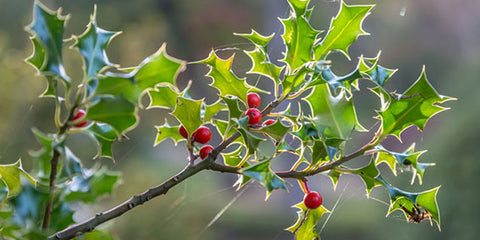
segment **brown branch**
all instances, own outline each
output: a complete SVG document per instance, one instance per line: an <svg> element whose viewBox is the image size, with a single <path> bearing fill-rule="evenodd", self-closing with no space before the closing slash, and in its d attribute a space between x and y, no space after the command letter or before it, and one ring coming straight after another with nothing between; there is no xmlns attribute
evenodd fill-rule
<svg viewBox="0 0 480 240"><path fill-rule="evenodd" d="M155 187L149 189L141 194L132 196L129 200L106 211L98 213L93 217L82 222L68 227L52 235L47 239L52 240L64 240L73 238L94 230L98 225L120 216L134 208L156 197L167 193L169 189L175 186L184 180L192 176L205 169L211 169L221 165L214 163L219 153L227 147L240 136L240 132L235 132L234 134L222 142L213 150L209 154L207 158L196 165L192 164L196 157L190 151L189 163L183 170L163 183ZM262 112L262 117L268 114L275 108L276 108L283 99L272 101Z"/></svg>

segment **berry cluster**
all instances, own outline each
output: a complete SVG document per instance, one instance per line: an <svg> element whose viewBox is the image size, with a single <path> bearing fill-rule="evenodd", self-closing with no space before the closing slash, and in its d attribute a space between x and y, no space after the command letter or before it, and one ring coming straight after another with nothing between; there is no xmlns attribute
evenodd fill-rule
<svg viewBox="0 0 480 240"><path fill-rule="evenodd" d="M86 114L85 110L81 109L79 109L76 113L72 119L72 121L75 121L84 117ZM78 123L74 126L80 128L86 126L88 122L87 121L83 121Z"/></svg>
<svg viewBox="0 0 480 240"><path fill-rule="evenodd" d="M192 143L197 142L201 144L205 144L209 142L211 140L212 134L209 128L204 126L202 126L192 133L191 139ZM208 155L213 149L214 148L210 145L204 145L200 150L200 155L201 159L205 159ZM188 133L186 129L182 124L179 129L179 132L182 137L187 138L189 137Z"/></svg>

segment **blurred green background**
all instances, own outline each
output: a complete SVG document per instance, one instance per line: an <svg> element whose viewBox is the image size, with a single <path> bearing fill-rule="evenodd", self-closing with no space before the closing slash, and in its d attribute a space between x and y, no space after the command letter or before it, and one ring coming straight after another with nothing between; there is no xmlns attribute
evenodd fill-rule
<svg viewBox="0 0 480 240"><path fill-rule="evenodd" d="M430 120L423 134L411 128L405 133L403 144L388 138L386 145L393 150L404 150L415 140L419 150L429 149L420 159L424 162L437 162L435 167L427 169L422 186L407 184L412 172L403 172L395 183L406 190L426 190L441 185L438 197L441 212L442 232L425 221L418 225L408 222L397 212L385 219L387 210L385 190L377 188L367 200L360 178L346 176L342 177L335 191L327 177L319 176L309 178L310 188L322 192L327 209L332 209L338 203L329 219L324 218L320 225L322 239L477 239L480 223L480 211L476 206L479 202L480 179L479 148L480 90L476 86L480 72L480 2L473 0L425 0L421 1L399 0L378 1L362 0L349 0L349 4L377 3L374 10L364 23L364 29L372 35L360 38L350 49L352 62L335 55L336 72L344 73L353 68L360 53L372 58L382 49L381 65L399 69L386 87L401 93L417 78L424 63L430 80L441 94L457 97L459 101L447 103L453 110L442 113ZM112 62L125 66L136 65L166 42L169 54L190 61L205 58L211 49L237 47L250 49L243 39L233 36L233 32L247 33L252 28L263 34L282 31L277 17L287 17L287 6L285 0L144 0L62 1L42 1L51 8L64 7L64 13L71 14L65 38L83 32L95 3L98 8L97 21L102 28L124 32L109 45L108 53ZM203 172L171 190L166 196L155 199L115 220L111 231L120 239L292 239L291 234L283 230L296 220L296 212L290 206L302 200L302 195L295 183L289 192L275 191L266 203L264 190L257 184L250 184L245 192L235 192L231 186L235 180L234 176ZM14 1L0 0L0 163L11 163L22 157L26 169L31 167L28 151L39 148L30 130L35 127L45 131L54 131L52 100L36 98L46 87L46 81L35 75L34 69L22 61L32 52L28 35L23 29L31 20L33 1L20 0ZM123 184L119 186L112 198L106 198L93 208L74 206L83 210L74 216L79 220L124 201L132 195L158 184L185 166L186 151L180 146L175 147L170 140L154 148L155 126L163 123L163 112L156 110L142 110L140 126L128 134L130 139L114 145L116 162L101 160L113 170L123 171ZM312 26L324 30L339 7L338 1L312 0L315 9ZM204 83L205 68L194 66L180 76L179 85L184 87L189 79L193 80L194 98L213 93ZM94 164L95 146L85 135L75 135L69 139L73 151L82 158L86 166ZM366 93L357 104L361 122L370 127L374 122L371 118L374 98ZM80 75L80 55L73 50L66 50L67 72L78 79ZM216 222L207 227L210 221L232 200L236 200ZM249 66L238 61L237 73L242 77ZM283 49L274 45L271 54L278 57ZM359 142L348 145L350 149L361 146ZM216 98L208 95L207 102ZM238 54L240 60L246 57Z"/></svg>

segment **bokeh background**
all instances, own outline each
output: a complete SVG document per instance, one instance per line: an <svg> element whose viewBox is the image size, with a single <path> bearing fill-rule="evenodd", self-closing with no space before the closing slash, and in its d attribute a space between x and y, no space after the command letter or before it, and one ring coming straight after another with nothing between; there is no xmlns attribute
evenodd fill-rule
<svg viewBox="0 0 480 240"><path fill-rule="evenodd" d="M479 199L480 181L479 147L480 91L478 87L480 72L480 1L472 0L385 0L381 1L361 0L348 0L349 5L373 3L377 5L364 23L364 29L371 34L360 38L350 49L352 63L335 54L336 70L340 75L353 68L360 54L373 57L382 49L381 65L400 69L388 83L388 89L402 92L417 78L424 63L429 79L441 94L457 97L459 101L447 103L453 109L432 118L423 133L410 128L404 135L403 144L389 138L386 144L394 150L404 150L415 140L419 150L429 149L420 159L424 162L436 162L436 166L427 170L422 186L408 184L412 172L400 173L400 180L395 180L396 184L406 190L425 190L441 185L438 197L441 213L441 233L426 221L418 225L408 222L397 212L386 218L386 191L378 187L367 200L360 178L346 176L342 177L335 191L327 177L317 176L310 179L310 188L320 191L325 199L325 206L329 209L336 208L329 218L323 218L320 224L322 239L476 239L479 233L480 219ZM190 61L205 58L211 49L236 48L251 48L243 39L233 36L233 32L247 33L252 28L263 34L281 33L278 17L287 17L286 0L142 0L62 1L44 0L45 4L51 8L64 7L64 13L71 14L65 38L83 32L95 3L98 8L97 19L100 26L108 30L123 31L110 45L108 53L112 62L125 66L135 65L158 49L163 42L168 42L167 50L171 55ZM293 235L283 230L296 220L296 212L290 206L302 200L302 194L294 184L289 192L275 191L266 203L264 190L257 184L250 184L245 191L237 192L231 187L235 180L234 176L206 172L195 176L170 191L166 196L155 199L115 220L111 226L113 234L119 239L291 239ZM31 128L36 127L45 131L54 131L52 100L36 98L46 87L46 81L35 75L34 69L22 61L33 51L28 36L23 29L31 20L33 0L0 1L0 163L11 163L22 157L26 169L30 168L31 164L28 152L39 147L32 135ZM185 150L169 141L152 148L155 135L153 126L164 123L163 112L156 110L142 110L140 126L128 134L129 139L114 145L115 164L109 160L94 160L95 146L86 136L78 135L69 139L73 149L84 161L86 166L101 161L111 169L123 171L123 181L112 198L105 198L92 208L79 207L83 210L75 216L79 220L124 201L132 195L158 184L184 167L186 155ZM188 80L193 79L193 97L200 97L206 93L207 101L213 101L215 97L205 83L205 68L195 66L180 76L179 85L184 87ZM312 0L315 9L312 25L318 29L326 29L339 6L339 1ZM357 104L361 120L367 127L375 123L371 118L374 98L366 93ZM80 55L73 50L66 50L67 71L74 77L81 78ZM241 77L250 66L241 62L246 59L240 52L235 70ZM278 57L283 49L274 46L270 53ZM361 141L349 144L349 150L362 145ZM225 210L218 220L209 224L221 210ZM232 52L224 51L226 56Z"/></svg>

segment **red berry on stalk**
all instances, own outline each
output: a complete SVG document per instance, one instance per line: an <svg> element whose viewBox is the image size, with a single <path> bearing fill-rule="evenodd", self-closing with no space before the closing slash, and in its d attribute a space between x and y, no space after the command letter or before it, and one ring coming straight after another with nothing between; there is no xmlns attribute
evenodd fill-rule
<svg viewBox="0 0 480 240"><path fill-rule="evenodd" d="M246 111L246 115L249 117L248 124L251 125L255 125L259 123L262 117L262 115L258 109L254 108L250 108Z"/></svg>
<svg viewBox="0 0 480 240"><path fill-rule="evenodd" d="M79 109L75 115L72 120L73 121L83 118L86 114L86 113L83 109ZM86 121L82 121L75 125L75 127L79 127L78 128L86 126L88 122Z"/></svg>
<svg viewBox="0 0 480 240"><path fill-rule="evenodd" d="M188 138L188 133L184 126L182 124L179 129L179 131L180 135L184 138Z"/></svg>
<svg viewBox="0 0 480 240"><path fill-rule="evenodd" d="M247 96L247 100L249 108L255 108L259 107L261 103L261 99L257 93L248 93Z"/></svg>
<svg viewBox="0 0 480 240"><path fill-rule="evenodd" d="M200 150L200 156L202 160L206 158L207 158L208 154L213 150L213 147L209 145L207 145L203 146Z"/></svg>
<svg viewBox="0 0 480 240"><path fill-rule="evenodd" d="M263 124L263 125L268 126L274 124L276 121L272 119L270 119L266 120Z"/></svg>
<svg viewBox="0 0 480 240"><path fill-rule="evenodd" d="M208 127L202 126L201 125L192 135L192 141L195 141L201 144L204 144L210 141L212 135L211 132Z"/></svg>
<svg viewBox="0 0 480 240"><path fill-rule="evenodd" d="M315 209L322 205L323 200L321 196L318 192L314 191L312 191L305 195L304 199L304 203L306 207L310 209Z"/></svg>

